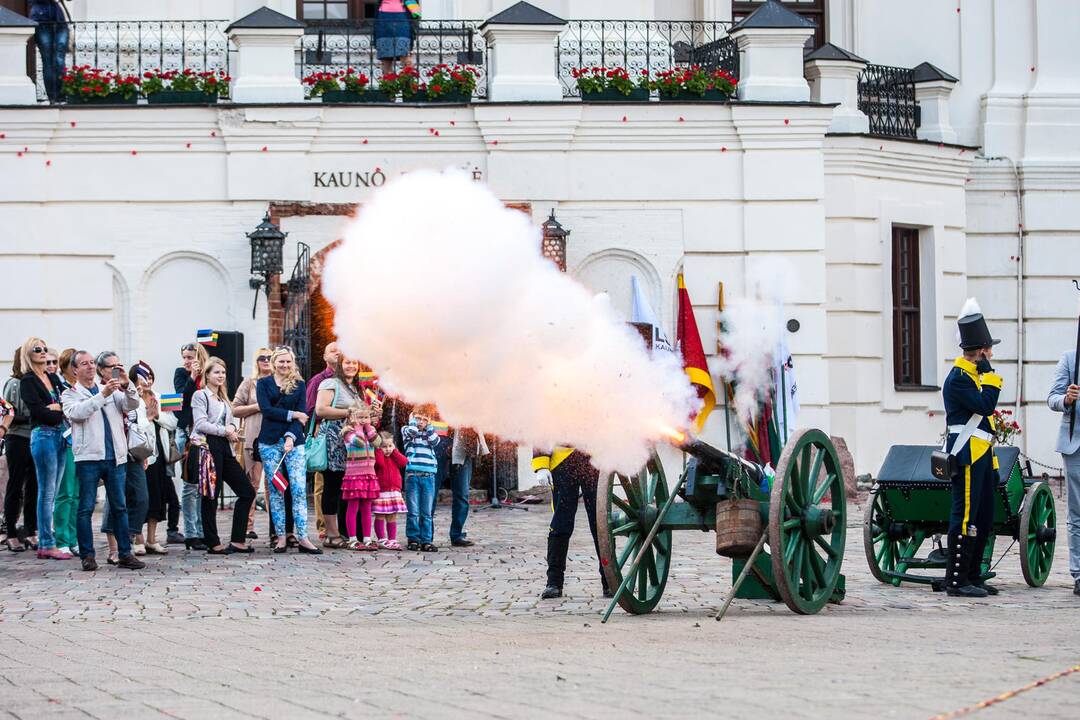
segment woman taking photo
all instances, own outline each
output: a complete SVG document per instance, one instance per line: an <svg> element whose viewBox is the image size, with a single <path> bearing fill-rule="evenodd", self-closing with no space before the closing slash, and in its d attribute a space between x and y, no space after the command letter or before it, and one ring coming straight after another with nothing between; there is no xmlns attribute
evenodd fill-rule
<svg viewBox="0 0 1080 720"><path fill-rule="evenodd" d="M21 513L23 520L23 538L36 550L37 516L37 488L36 475L30 449L30 439L31 431L29 410L22 398L20 390L23 371L21 347L15 349L11 375L3 385L3 397L14 409L11 424L4 434L5 450L8 466L8 480L4 498L4 518L8 537L4 544L11 552L21 552L27 549L18 532L18 521Z"/></svg>
<svg viewBox="0 0 1080 720"><path fill-rule="evenodd" d="M61 408L60 399L63 387L57 373L48 371L46 363L49 352L46 343L39 338L29 338L22 346L21 367L30 369L22 376L20 388L22 398L30 412L31 422L30 448L38 480L37 514L39 535L38 557L44 559L69 559L73 557L69 552L61 552L56 546L53 531L53 510L57 488L63 476L66 460L66 440L64 436L65 419Z"/></svg>
<svg viewBox="0 0 1080 720"><path fill-rule="evenodd" d="M170 470L170 461L175 455L174 432L178 423L173 413L161 411L159 399L153 389L155 375L149 365L141 361L130 371L129 376L136 386L140 399L139 424L146 423L154 453L145 462L147 497L145 551L150 554L167 554L167 547L157 542L157 524L167 522L169 509L178 510L178 501Z"/></svg>
<svg viewBox="0 0 1080 720"><path fill-rule="evenodd" d="M266 348L259 348L256 352L254 360L254 369L252 375L242 381L235 394L232 405L234 417L241 420L241 435L243 442L243 465L256 496L263 481L263 468L257 448L258 437L261 429L262 420L255 389L257 381L272 374L270 361L271 351ZM256 540L258 536L253 527L256 508L253 503L247 526L247 538ZM271 535L276 534L271 527Z"/></svg>
<svg viewBox="0 0 1080 720"><path fill-rule="evenodd" d="M326 439L328 467L323 473L324 481L321 508L326 526L326 538L322 546L334 549L344 548L346 543L340 532L338 516L342 497L342 484L346 467L346 449L342 434L342 427L351 410L361 402L362 392L359 381L360 362L343 357L337 365L333 376L322 381L318 388L315 411L319 423L317 432Z"/></svg>
<svg viewBox="0 0 1080 720"><path fill-rule="evenodd" d="M195 392L192 398L192 429L189 441L188 466L189 480L194 479L201 502L201 515L204 541L208 554L252 553L254 549L246 544L245 534L247 521L254 498L254 491L233 454L232 445L237 439L237 423L234 419L225 387L226 377L225 363L219 358L210 358L205 365L202 378L203 387ZM217 500L223 482L237 495L234 507L230 545L224 546L218 537L216 520Z"/></svg>
<svg viewBox="0 0 1080 720"><path fill-rule="evenodd" d="M307 537L306 467L304 448L304 425L309 421L305 410L305 384L296 367L294 355L290 349L280 346L271 353L272 375L260 379L256 384L256 392L262 419L258 449L264 468L264 474L270 493L272 519L275 528L284 528L284 493L273 485L272 478L280 468L287 476L291 492L295 529L300 553L313 554L323 553ZM284 553L287 547L285 535L279 535L274 548L274 553Z"/></svg>
<svg viewBox="0 0 1080 720"><path fill-rule="evenodd" d="M192 421L192 397L200 386L203 368L206 366L209 356L205 348L199 343L187 343L181 347L182 366L175 369L173 380L174 392L182 395L182 406L176 417L178 425L175 436L178 452L183 455L191 431ZM199 496L197 488L190 482L184 482L182 489L182 505L185 537L184 544L189 549L204 550L203 534Z"/></svg>

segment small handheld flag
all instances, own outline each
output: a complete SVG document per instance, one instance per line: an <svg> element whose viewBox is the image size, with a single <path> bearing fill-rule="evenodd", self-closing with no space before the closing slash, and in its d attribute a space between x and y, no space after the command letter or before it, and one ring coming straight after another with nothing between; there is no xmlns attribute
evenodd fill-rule
<svg viewBox="0 0 1080 720"><path fill-rule="evenodd" d="M370 371L360 371L357 375L358 382L362 385L369 385L374 383L377 381L377 377L375 373Z"/></svg>
<svg viewBox="0 0 1080 720"><path fill-rule="evenodd" d="M0 418L4 417L10 413L12 414L14 413L14 409L13 405L4 399L0 397Z"/></svg>
<svg viewBox="0 0 1080 720"><path fill-rule="evenodd" d="M172 412L181 410L183 406L183 398L182 394L163 394L160 399L160 409L163 411Z"/></svg>
<svg viewBox="0 0 1080 720"><path fill-rule="evenodd" d="M219 337L218 333L211 329L201 329L197 331L197 341L198 343L208 347L216 347Z"/></svg>
<svg viewBox="0 0 1080 720"><path fill-rule="evenodd" d="M278 491L283 493L288 489L289 485L288 479L285 476L281 469L284 458L284 455L281 462L280 460L277 467L272 477L272 484Z"/></svg>
<svg viewBox="0 0 1080 720"><path fill-rule="evenodd" d="M437 435L441 437L447 437L449 434L449 427L447 423L440 421L436 421L432 420L430 423L431 427L435 429Z"/></svg>

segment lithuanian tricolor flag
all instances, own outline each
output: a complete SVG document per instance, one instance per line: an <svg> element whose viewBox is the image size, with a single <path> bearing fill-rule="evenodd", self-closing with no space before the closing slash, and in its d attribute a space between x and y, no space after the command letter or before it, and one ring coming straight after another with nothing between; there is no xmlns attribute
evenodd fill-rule
<svg viewBox="0 0 1080 720"><path fill-rule="evenodd" d="M681 272L678 276L678 302L677 341L682 355L684 368L691 382L695 387L704 404L694 421L696 431L700 433L707 418L716 404L716 397L714 388L690 299Z"/></svg>
<svg viewBox="0 0 1080 720"><path fill-rule="evenodd" d="M181 410L183 405L182 394L163 394L160 399L160 409L163 411L169 411L169 412Z"/></svg>
<svg viewBox="0 0 1080 720"><path fill-rule="evenodd" d="M447 423L440 421L431 421L430 423L431 427L435 429L437 435L441 437L447 437L449 434L449 427Z"/></svg>

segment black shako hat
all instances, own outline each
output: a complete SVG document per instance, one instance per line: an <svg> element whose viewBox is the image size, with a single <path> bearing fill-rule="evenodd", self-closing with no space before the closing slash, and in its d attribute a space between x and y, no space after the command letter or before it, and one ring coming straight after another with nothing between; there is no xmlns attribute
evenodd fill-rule
<svg viewBox="0 0 1080 720"><path fill-rule="evenodd" d="M982 313L977 313L963 317L958 320L958 327L960 338L959 346L965 350L977 349L998 344L1000 340L992 337Z"/></svg>

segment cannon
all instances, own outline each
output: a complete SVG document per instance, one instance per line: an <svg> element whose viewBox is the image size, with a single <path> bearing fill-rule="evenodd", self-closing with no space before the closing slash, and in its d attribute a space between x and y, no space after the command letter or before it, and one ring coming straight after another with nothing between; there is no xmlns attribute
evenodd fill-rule
<svg viewBox="0 0 1080 720"><path fill-rule="evenodd" d="M905 582L940 586L946 564L944 552L926 542L935 536L947 534L951 507L951 482L935 478L930 469L930 455L938 447L901 445L890 448L864 510L863 529L865 555L871 572L879 582L899 586ZM983 579L994 577L992 560L997 536L1009 537L1018 543L1023 577L1030 587L1039 587L1046 581L1052 565L1056 540L1056 513L1053 495L1047 483L1022 477L1018 448L1003 446L995 449L999 464L992 530L981 563ZM931 545L929 552L919 554L924 545Z"/></svg>
<svg viewBox="0 0 1080 720"><path fill-rule="evenodd" d="M597 516L600 561L606 578L615 595L604 616L605 622L617 604L631 615L651 612L658 604L666 586L672 560L674 530L715 531L717 553L733 558L733 586L723 609L735 597L783 601L794 613L815 614L828 602L841 602L846 584L840 571L846 540L846 504L844 480L837 453L828 436L818 429L796 431L786 444L771 479L762 466L695 439L680 437L676 442L689 458L676 485L670 489L656 453L636 476L612 474L601 477L598 487Z"/></svg>

